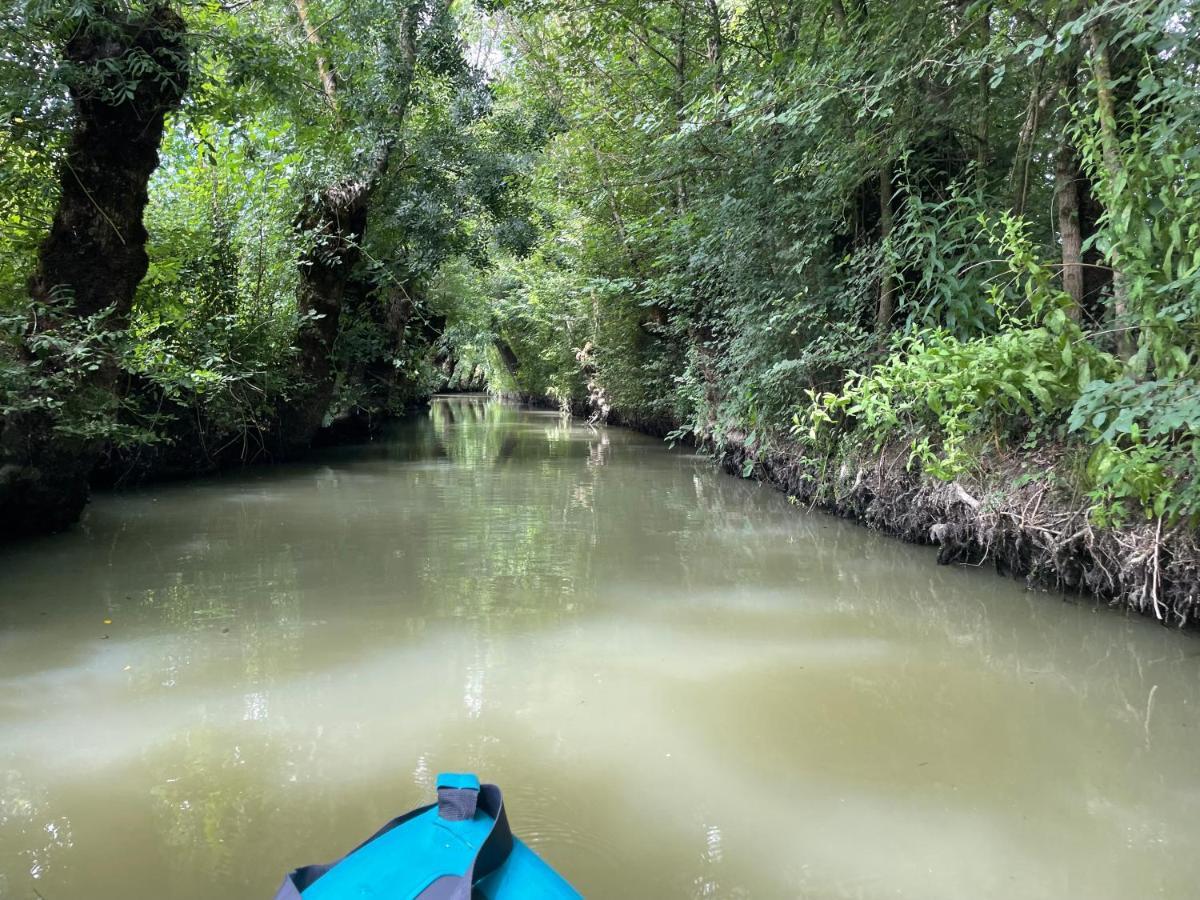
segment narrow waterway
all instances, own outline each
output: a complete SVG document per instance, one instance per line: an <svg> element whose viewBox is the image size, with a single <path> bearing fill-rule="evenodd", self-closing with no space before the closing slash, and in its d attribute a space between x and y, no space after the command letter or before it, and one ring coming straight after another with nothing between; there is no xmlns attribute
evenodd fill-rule
<svg viewBox="0 0 1200 900"><path fill-rule="evenodd" d="M1195 898L1200 880L1200 641L1113 612L1034 593L984 572L935 567L931 553L792 506L775 491L716 473L704 460L625 430L601 430L478 398L451 398L372 444L338 449L305 463L97 498L75 532L0 551L0 897L15 900L268 900L285 869L338 856L398 812L429 801L436 771L471 769L505 788L513 829L591 898Z"/></svg>

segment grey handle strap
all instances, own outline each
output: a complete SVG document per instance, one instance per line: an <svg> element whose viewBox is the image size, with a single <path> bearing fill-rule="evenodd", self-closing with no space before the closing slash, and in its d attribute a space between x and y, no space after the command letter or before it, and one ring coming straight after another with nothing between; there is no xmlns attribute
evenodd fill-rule
<svg viewBox="0 0 1200 900"><path fill-rule="evenodd" d="M473 886L496 870L506 861L512 850L513 838L507 818L500 789L494 784L483 784L478 792L477 805L493 820L491 830L479 848L465 873L459 876L447 875L436 879L417 896L417 900L472 900ZM458 798L444 798L439 790L439 801L444 803L448 800L453 803L463 802ZM474 790L460 792L474 794Z"/></svg>

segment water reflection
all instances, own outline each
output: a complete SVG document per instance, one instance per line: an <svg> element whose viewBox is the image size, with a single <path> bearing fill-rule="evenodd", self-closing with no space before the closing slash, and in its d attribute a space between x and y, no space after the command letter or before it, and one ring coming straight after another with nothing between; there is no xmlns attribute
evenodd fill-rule
<svg viewBox="0 0 1200 900"><path fill-rule="evenodd" d="M714 473L704 461L625 431L587 428L556 414L454 397L369 444L332 450L313 462L98 499L81 531L0 553L0 897L107 900L269 896L282 870L339 854L398 811L426 801L439 768L475 768L505 785L517 830L593 897L1192 897L1200 776L1193 765L1199 644L1141 621L1040 595L979 572L934 568L929 551L903 546L825 516L803 514L770 490Z"/></svg>
<svg viewBox="0 0 1200 900"><path fill-rule="evenodd" d="M31 783L17 770L0 770L0 832L12 835L14 864L17 870L12 877L0 870L0 896L6 896L10 887L16 884L16 875L25 875L30 882L38 882L53 868L57 867L61 860L74 845L70 820L64 816L57 816L49 809L44 790Z"/></svg>

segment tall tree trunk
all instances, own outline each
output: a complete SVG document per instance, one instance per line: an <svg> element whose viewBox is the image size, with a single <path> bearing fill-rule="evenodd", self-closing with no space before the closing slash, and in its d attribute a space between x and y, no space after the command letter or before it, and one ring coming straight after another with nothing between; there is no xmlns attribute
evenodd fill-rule
<svg viewBox="0 0 1200 900"><path fill-rule="evenodd" d="M361 248L366 229L370 188L365 181L351 181L328 187L308 204L297 223L298 230L307 233L311 248L301 256L301 275L297 291L297 309L303 319L296 340L299 392L279 413L279 451L287 455L307 447L326 421L336 390L334 355L343 304L362 256Z"/></svg>
<svg viewBox="0 0 1200 900"><path fill-rule="evenodd" d="M831 0L831 11L840 28L845 30L847 25L860 25L868 19L868 8L865 0L851 0L851 6L849 11L841 0Z"/></svg>
<svg viewBox="0 0 1200 900"><path fill-rule="evenodd" d="M1105 307L1112 285L1112 269L1108 266L1100 249L1093 242L1083 250L1083 319L1091 327L1099 326L1104 321ZM1075 181L1076 189L1079 199L1079 214L1081 234L1085 243L1098 231L1104 210L1095 195L1090 178L1085 171L1079 170Z"/></svg>
<svg viewBox="0 0 1200 900"><path fill-rule="evenodd" d="M718 0L705 0L709 19L709 33L707 41L707 54L709 63L713 70L713 79L714 93L721 109L721 118L724 122L727 103L725 91L724 46L722 15Z"/></svg>
<svg viewBox="0 0 1200 900"><path fill-rule="evenodd" d="M848 23L848 17L844 6L841 0L831 0L831 11L837 25L844 33Z"/></svg>
<svg viewBox="0 0 1200 900"><path fill-rule="evenodd" d="M493 343L508 374L514 377L518 374L520 367L519 359L512 347L504 338L498 336L494 338Z"/></svg>
<svg viewBox="0 0 1200 900"><path fill-rule="evenodd" d="M412 397L413 380L411 374L396 364L404 353L432 347L445 330L446 317L422 311L419 291L415 283L403 284L395 280L386 288L370 294L359 293L346 299L357 315L371 322L382 339L376 353L355 360L353 368L347 375L355 381L359 391L358 408L350 412L354 419L368 420L375 415L401 412Z"/></svg>
<svg viewBox="0 0 1200 900"><path fill-rule="evenodd" d="M161 5L134 16L110 3L101 3L64 46L63 57L78 73L70 89L74 110L72 133L60 174L60 197L53 223L39 250L37 267L29 282L31 298L45 309L31 320L25 339L25 362L37 364L42 372L64 372L67 362L35 347L41 334L58 331L68 324L106 311L105 327L114 330L127 326L135 292L148 267L143 211L148 201L147 184L156 167L166 114L179 106L188 83L188 60L183 40L184 23L176 13ZM59 530L74 522L87 500L88 478L102 448L95 442L62 432L49 412L28 412L0 419L0 537ZM73 395L103 406L116 390L119 372L114 360L107 359L76 383ZM134 55L154 60L159 72L138 77L133 95L124 93L128 83L122 63Z"/></svg>
<svg viewBox="0 0 1200 900"><path fill-rule="evenodd" d="M1014 153L1010 177L1012 196L1012 214L1017 217L1023 216L1028 197L1030 182L1030 171L1033 155L1033 151L1039 132L1039 127L1046 105L1050 102L1052 91L1042 89L1041 74L1042 64L1040 60L1031 90L1024 121L1018 135L1017 147Z"/></svg>
<svg viewBox="0 0 1200 900"><path fill-rule="evenodd" d="M1061 277L1063 289L1072 299L1071 315L1078 320L1082 309L1084 297L1084 274L1082 248L1083 239L1080 211L1080 198L1078 184L1079 169L1075 153L1065 134L1056 153L1055 173L1058 222L1062 251L1062 270Z"/></svg>
<svg viewBox="0 0 1200 900"><path fill-rule="evenodd" d="M1102 32L1103 24L1102 20L1093 24L1088 31L1088 39L1096 81L1096 95L1103 161L1110 186L1114 186L1122 180L1124 165L1121 157L1110 62L1106 37ZM1129 321L1128 288L1122 272L1114 265L1111 282L1113 314L1117 324L1117 352L1119 357L1128 363L1136 351L1135 324Z"/></svg>
<svg viewBox="0 0 1200 900"><path fill-rule="evenodd" d="M308 447L329 416L336 391L334 354L344 300L351 289L362 254L371 199L388 171L389 162L399 144L409 106L416 63L418 29L425 15L437 15L425 0L408 0L399 10L399 65L396 77L401 87L397 103L389 112L390 132L379 141L368 169L362 177L346 179L316 193L297 218L297 227L312 243L300 261L300 279L297 294L297 309L303 319L297 341L297 376L301 390L278 413L278 450L286 455ZM304 25L307 12L299 13L305 0L299 0L296 7ZM439 3L444 7L447 0L435 0Z"/></svg>
<svg viewBox="0 0 1200 900"><path fill-rule="evenodd" d="M316 62L323 93L330 107L336 111L337 107L337 80L331 65L321 49L322 42L317 29L312 23L308 6L308 0L293 0L295 8L307 41L317 52Z"/></svg>
<svg viewBox="0 0 1200 900"><path fill-rule="evenodd" d="M1064 291L1072 301L1070 315L1077 320L1081 318L1084 294L1084 274L1082 248L1085 235L1082 228L1080 186L1084 178L1081 168L1081 160L1071 139L1071 107L1076 98L1081 55L1073 50L1060 56L1057 68L1058 93L1060 102L1057 114L1058 145L1055 151L1055 198L1062 259L1061 282Z"/></svg>
<svg viewBox="0 0 1200 900"><path fill-rule="evenodd" d="M678 0L679 21L675 44L675 75L672 99L677 125L682 126L684 119L685 91L687 83L687 50L688 0ZM688 201L686 182L682 172L676 179L676 202L677 212L681 217L686 210Z"/></svg>
<svg viewBox="0 0 1200 900"><path fill-rule="evenodd" d="M890 329L895 310L895 276L890 262L886 257L886 245L894 227L892 173L891 164L882 168L879 174L880 226L880 238L885 254L882 264L882 271L876 318L876 330L881 339L885 338Z"/></svg>
<svg viewBox="0 0 1200 900"><path fill-rule="evenodd" d="M976 159L980 183L985 183L987 169L990 158L990 118L992 66L985 62L980 71L979 96L980 108L978 112L979 118L977 124L977 152ZM980 18L981 43L984 53L988 54L991 41L991 25L992 3L984 3Z"/></svg>

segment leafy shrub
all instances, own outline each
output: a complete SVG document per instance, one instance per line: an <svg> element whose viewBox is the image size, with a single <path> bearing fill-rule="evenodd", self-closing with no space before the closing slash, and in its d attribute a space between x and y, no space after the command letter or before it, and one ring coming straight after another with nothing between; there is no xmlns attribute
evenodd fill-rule
<svg viewBox="0 0 1200 900"><path fill-rule="evenodd" d="M1095 447L1089 459L1086 471L1098 521L1119 522L1140 510L1147 516L1164 517L1170 521L1189 519L1195 521L1200 505L1200 384L1190 378L1138 382L1127 376L1111 381L1095 380L1086 386L1071 412L1068 427Z"/></svg>
<svg viewBox="0 0 1200 900"><path fill-rule="evenodd" d="M880 445L902 436L911 438L912 458L920 462L925 472L948 481L973 467L969 438L990 433L1004 436L1008 442L1028 428L1058 421L1072 408L1092 371L1108 362L1092 348L1072 349L1079 333L1070 327L1057 332L1045 326L1008 329L996 335L963 341L943 329L928 329L900 342L893 356L867 373L853 376L840 393L812 394L807 435L814 439L821 427L841 421L859 436ZM806 432L797 416L796 432Z"/></svg>
<svg viewBox="0 0 1200 900"><path fill-rule="evenodd" d="M116 413L118 400L111 392L93 386L94 375L103 368L113 365L113 359L129 348L128 332L112 327L107 311L80 319L55 316L47 305L31 301L27 309L0 316L0 416L31 414L42 416L53 433L85 440L104 440L121 445L152 439L146 430L118 424ZM55 321L55 328L41 328L40 322Z"/></svg>
<svg viewBox="0 0 1200 900"><path fill-rule="evenodd" d="M885 246L892 270L903 274L899 288L898 305L906 320L908 332L930 327L941 327L960 338L967 339L991 332L996 324L995 306L989 302L989 283L1003 267L1003 260L994 260L988 242L980 239L980 217L987 208L983 200L965 184L952 184L941 197L929 199L913 186L905 189L895 228Z"/></svg>
<svg viewBox="0 0 1200 900"><path fill-rule="evenodd" d="M895 340L890 358L863 374L853 374L839 393L809 393L811 404L804 419L795 417L793 432L813 442L823 428L841 423L854 440L873 442L876 448L892 440L910 439L912 457L927 473L949 481L972 467L971 438L990 434L1011 439L1031 428L1059 426L1090 382L1114 370L1115 361L1086 340L1077 322L1069 317L1070 299L1054 286L1052 272L1038 260L1021 221L1003 216L996 226L982 222L994 241L1006 249L1011 282L991 285L987 302L1000 329L994 334L964 340L944 327L927 327Z"/></svg>

